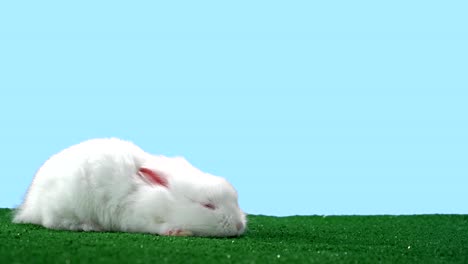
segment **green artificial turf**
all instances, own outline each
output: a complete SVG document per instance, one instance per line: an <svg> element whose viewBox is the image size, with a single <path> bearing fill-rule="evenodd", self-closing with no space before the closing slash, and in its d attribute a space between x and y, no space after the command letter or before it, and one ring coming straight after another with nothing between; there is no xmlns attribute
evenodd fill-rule
<svg viewBox="0 0 468 264"><path fill-rule="evenodd" d="M39 226L11 224L11 209L0 209L0 263L153 263L280 263L461 263L468 263L468 215L428 215L406 216L306 216L274 217L253 215L249 216L249 228L244 236L237 238L221 238L167 237L145 234L140 234L109 232L73 232L48 230Z"/></svg>

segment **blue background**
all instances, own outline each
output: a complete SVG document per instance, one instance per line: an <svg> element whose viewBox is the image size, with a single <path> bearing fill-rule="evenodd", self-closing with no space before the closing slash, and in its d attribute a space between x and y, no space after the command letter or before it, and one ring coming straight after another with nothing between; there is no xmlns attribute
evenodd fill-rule
<svg viewBox="0 0 468 264"><path fill-rule="evenodd" d="M313 214L387 214L468 213L468 4L464 1L170 1L159 3L155 1L1 1L0 6L0 163L0 207L14 207L19 204L36 170L51 155L66 147L89 138L115 136L133 141L149 152L168 155L182 155L202 170L227 177L239 190L241 207L249 213L274 215Z"/></svg>

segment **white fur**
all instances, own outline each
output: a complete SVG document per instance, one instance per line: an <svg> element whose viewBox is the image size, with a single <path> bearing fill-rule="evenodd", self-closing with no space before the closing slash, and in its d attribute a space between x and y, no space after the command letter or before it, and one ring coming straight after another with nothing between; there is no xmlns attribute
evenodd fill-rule
<svg viewBox="0 0 468 264"><path fill-rule="evenodd" d="M202 172L180 157L172 158L151 155L130 142L114 138L89 140L63 150L46 161L36 174L23 203L16 211L13 221L17 223L30 223L42 225L48 228L69 230L142 232L166 235L235 236L243 233L246 226L246 217L238 205L237 191L225 179ZM166 177L169 187L149 184L138 175L138 170L143 167L148 168ZM216 206L215 210L203 207L202 204L210 202Z"/></svg>

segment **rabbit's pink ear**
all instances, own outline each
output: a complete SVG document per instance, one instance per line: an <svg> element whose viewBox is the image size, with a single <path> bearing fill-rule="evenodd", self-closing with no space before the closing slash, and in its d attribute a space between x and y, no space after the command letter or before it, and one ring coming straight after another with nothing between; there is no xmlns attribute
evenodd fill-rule
<svg viewBox="0 0 468 264"><path fill-rule="evenodd" d="M166 177L160 173L150 169L146 168L140 168L138 172L139 176L143 178L142 179L149 183L153 185L157 185L162 186L168 188L168 181Z"/></svg>

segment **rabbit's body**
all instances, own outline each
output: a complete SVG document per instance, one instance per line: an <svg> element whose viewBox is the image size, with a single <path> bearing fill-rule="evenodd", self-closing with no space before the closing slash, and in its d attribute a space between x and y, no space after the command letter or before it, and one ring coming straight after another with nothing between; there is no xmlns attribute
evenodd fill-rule
<svg viewBox="0 0 468 264"><path fill-rule="evenodd" d="M245 214L238 208L236 191L225 179L199 171L182 158L171 158L151 155L130 142L113 138L111 139L95 139L86 141L63 150L46 161L36 174L23 203L16 212L13 222L39 224L48 228L69 230L141 232L165 235L230 236L240 235L244 232L246 223Z"/></svg>

